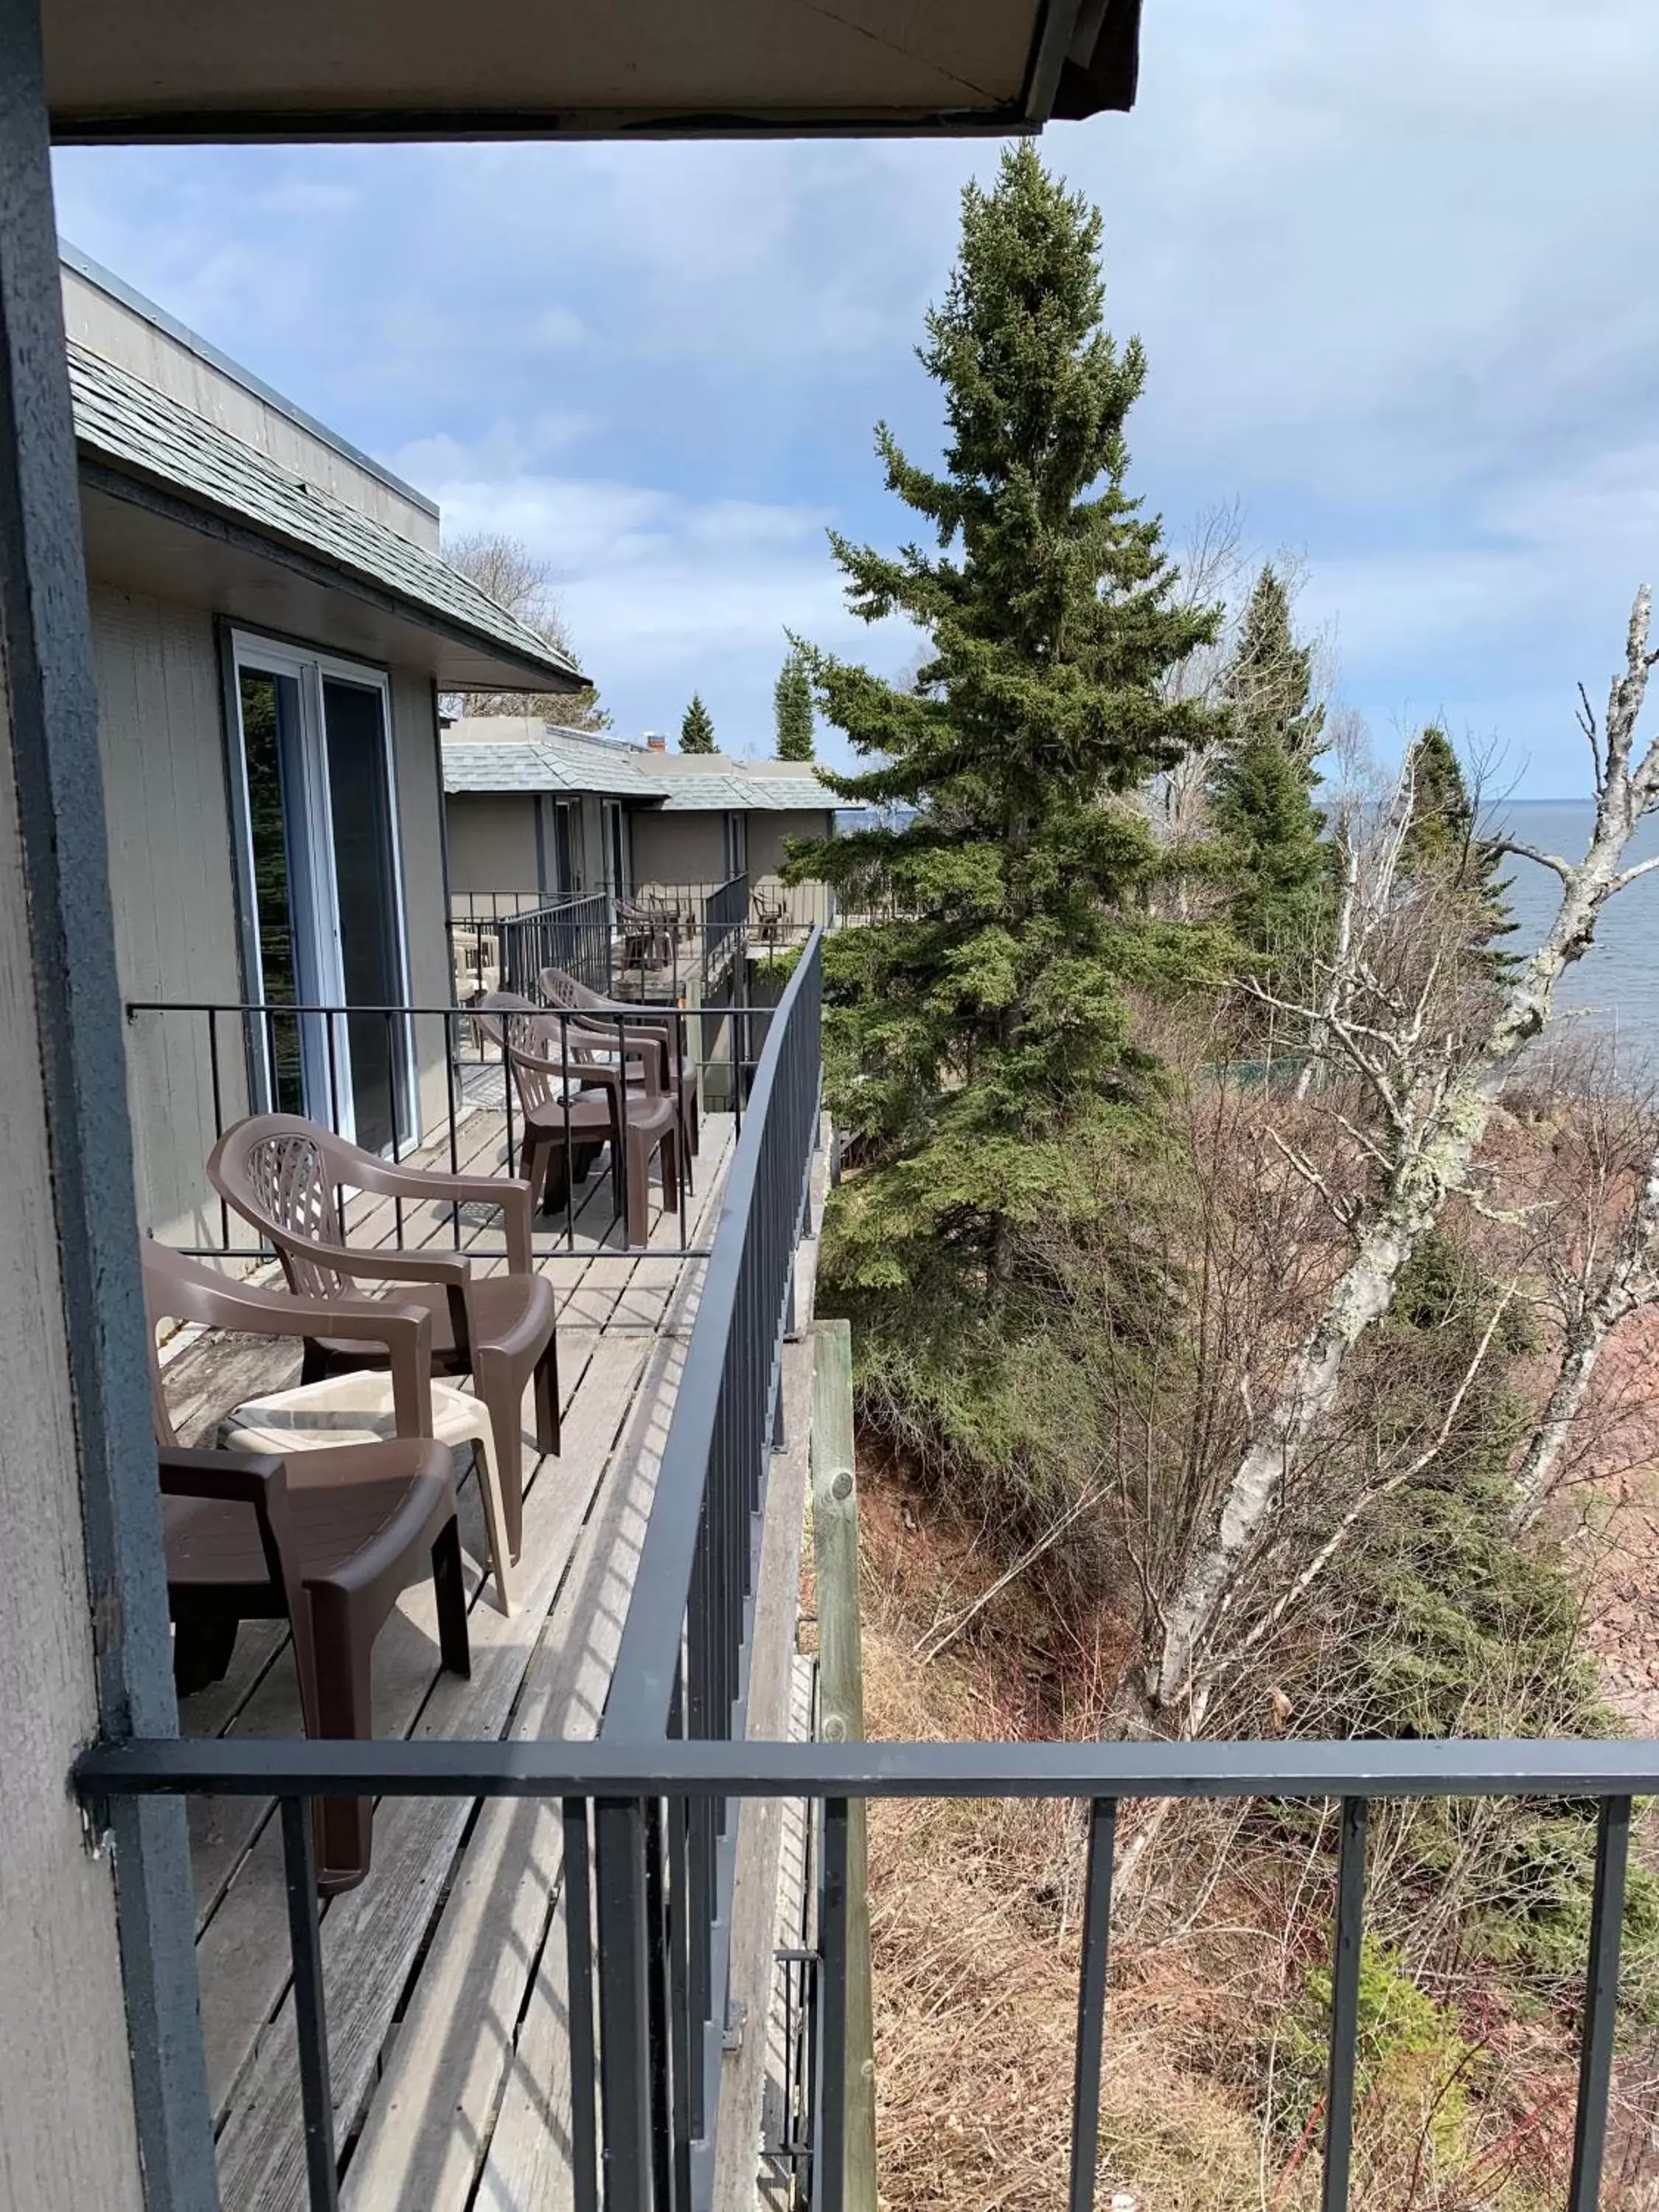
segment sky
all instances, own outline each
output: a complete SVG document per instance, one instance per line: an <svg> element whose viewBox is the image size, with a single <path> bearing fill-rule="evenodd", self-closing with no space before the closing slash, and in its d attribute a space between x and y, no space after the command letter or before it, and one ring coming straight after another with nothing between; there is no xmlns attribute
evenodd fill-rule
<svg viewBox="0 0 1659 2212"><path fill-rule="evenodd" d="M1565 797L1588 787L1575 686L1604 699L1637 583L1659 577L1658 19L1644 0L1396 0L1379 8L1292 0L1147 0L1138 108L1046 132L1044 158L1103 210L1109 325L1147 347L1149 386L1131 422L1132 484L1182 544L1207 514L1237 505L1249 545L1299 567L1301 621L1328 640L1344 700L1364 714L1383 755L1431 715L1500 761L1515 797ZM771 750L771 688L790 630L894 672L915 659L915 640L861 627L845 611L826 530L890 548L913 533L873 459L872 428L884 417L919 459L938 453L939 397L914 356L924 313L947 282L963 182L994 172L994 143L851 141L835 143L64 150L55 164L62 234L442 504L447 527L509 530L548 559L579 653L624 735L675 729L695 689L730 752Z"/></svg>

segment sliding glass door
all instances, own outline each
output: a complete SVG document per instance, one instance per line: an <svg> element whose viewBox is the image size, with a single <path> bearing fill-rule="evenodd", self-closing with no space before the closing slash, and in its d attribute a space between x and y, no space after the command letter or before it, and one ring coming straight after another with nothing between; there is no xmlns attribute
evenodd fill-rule
<svg viewBox="0 0 1659 2212"><path fill-rule="evenodd" d="M234 639L244 884L249 995L265 1010L250 1024L254 1095L264 1105L322 1121L368 1149L390 1154L418 1138L410 1021L395 1010L408 1004L409 987L387 683L376 672L238 633Z"/></svg>

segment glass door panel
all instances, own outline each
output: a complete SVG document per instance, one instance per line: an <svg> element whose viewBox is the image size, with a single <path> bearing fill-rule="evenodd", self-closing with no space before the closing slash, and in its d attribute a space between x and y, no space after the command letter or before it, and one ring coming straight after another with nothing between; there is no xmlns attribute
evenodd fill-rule
<svg viewBox="0 0 1659 2212"><path fill-rule="evenodd" d="M273 1110L303 1115L307 1109L302 1018L281 1011L302 1004L307 994L300 915L304 896L297 863L305 845L301 701L296 678L245 668L239 672L239 702L246 762L256 942L259 973L252 985L253 996L270 1011L254 1018L249 1048L256 1070L264 1070L264 1101Z"/></svg>
<svg viewBox="0 0 1659 2212"><path fill-rule="evenodd" d="M368 1150L389 1152L400 1147L413 1128L408 1084L407 1021L389 1010L406 1003L400 929L396 835L388 770L384 695L380 687L325 676L322 690L334 896L343 1003L349 1011L343 1017L355 1141Z"/></svg>

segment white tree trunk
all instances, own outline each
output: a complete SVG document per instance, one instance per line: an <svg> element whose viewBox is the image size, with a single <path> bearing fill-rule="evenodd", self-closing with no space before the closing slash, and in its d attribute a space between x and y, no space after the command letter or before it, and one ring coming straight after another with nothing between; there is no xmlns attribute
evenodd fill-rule
<svg viewBox="0 0 1659 2212"><path fill-rule="evenodd" d="M1643 1192L1621 1231L1613 1266L1599 1291L1584 1300L1566 1331L1555 1382L1513 1480L1512 1521L1518 1533L1532 1526L1549 1498L1562 1455L1588 1394L1600 1354L1610 1334L1631 1314L1659 1299L1659 1284L1650 1272L1656 1242L1659 1236L1659 1154L1650 1160Z"/></svg>
<svg viewBox="0 0 1659 2212"><path fill-rule="evenodd" d="M1401 1271L1453 1193L1464 1185L1494 1105L1522 1051L1545 1027L1561 974L1589 947L1601 906L1631 877L1620 872L1637 823L1659 795L1659 747L1651 747L1634 771L1630 758L1647 678L1650 595L1644 586L1632 613L1625 672L1613 685L1599 769L1596 825L1581 863L1548 857L1564 887L1551 931L1516 976L1486 1035L1456 1073L1426 1054L1413 1070L1391 1133L1392 1160L1384 1194L1316 1325L1290 1358L1277 1399L1257 1428L1225 1491L1215 1525L1196 1542L1166 1614L1161 1653L1149 1673L1149 1692L1166 1723L1194 1734L1201 1725L1208 1692L1201 1676L1201 1660L1303 1447L1322 1425L1335 1404L1347 1355L1359 1338L1389 1310Z"/></svg>

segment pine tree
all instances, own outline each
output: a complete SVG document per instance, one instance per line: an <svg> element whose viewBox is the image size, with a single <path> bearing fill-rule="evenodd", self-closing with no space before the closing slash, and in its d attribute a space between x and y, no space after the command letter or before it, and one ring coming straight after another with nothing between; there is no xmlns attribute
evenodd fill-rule
<svg viewBox="0 0 1659 2212"><path fill-rule="evenodd" d="M901 918L837 933L826 962L837 1114L855 1143L860 1171L843 1191L832 1262L843 1285L890 1291L949 1266L986 1295L1015 1269L1019 1229L1047 1219L1075 1190L1079 1144L1111 1137L1146 1101L1152 1065L1132 1041L1125 987L1192 973L1216 950L1201 932L1154 919L1141 894L1164 863L1131 793L1219 728L1212 709L1160 696L1159 678L1217 630L1215 611L1177 608L1160 525L1127 492L1124 422L1146 374L1139 342L1119 347L1103 328L1099 217L1022 145L1005 154L994 190L965 189L959 260L919 357L942 389L948 429L944 474L913 465L884 424L876 434L888 484L930 527L938 548L886 554L831 537L854 611L872 623L899 612L928 635L931 651L904 687L821 652L811 662L829 717L871 768L824 778L848 804L916 810L908 827L862 831L799 851L794 869L835 881L848 909L872 904Z"/></svg>
<svg viewBox="0 0 1659 2212"><path fill-rule="evenodd" d="M679 750L686 754L710 754L717 750L712 719L699 694L694 694L682 720Z"/></svg>
<svg viewBox="0 0 1659 2212"><path fill-rule="evenodd" d="M1210 785L1215 825L1232 887L1229 918L1253 970L1269 972L1285 954L1316 945L1334 910L1328 847L1322 840L1323 817L1312 798L1325 709L1311 700L1311 650L1294 641L1288 592L1271 565L1266 565L1254 587L1226 686L1232 726Z"/></svg>
<svg viewBox="0 0 1659 2212"><path fill-rule="evenodd" d="M775 712L777 758L794 762L810 762L814 757L814 719L811 675L805 653L799 645L793 643L780 671L775 688Z"/></svg>
<svg viewBox="0 0 1659 2212"><path fill-rule="evenodd" d="M1492 949L1493 939L1511 934L1516 928L1506 896L1510 880L1501 876L1504 856L1493 842L1477 836L1477 810L1455 750L1444 727L1431 723L1413 743L1408 754L1410 817L1400 848L1400 871L1405 877L1422 879L1433 875L1467 896L1470 905L1469 943L1488 951L1494 974L1503 972L1506 956Z"/></svg>

